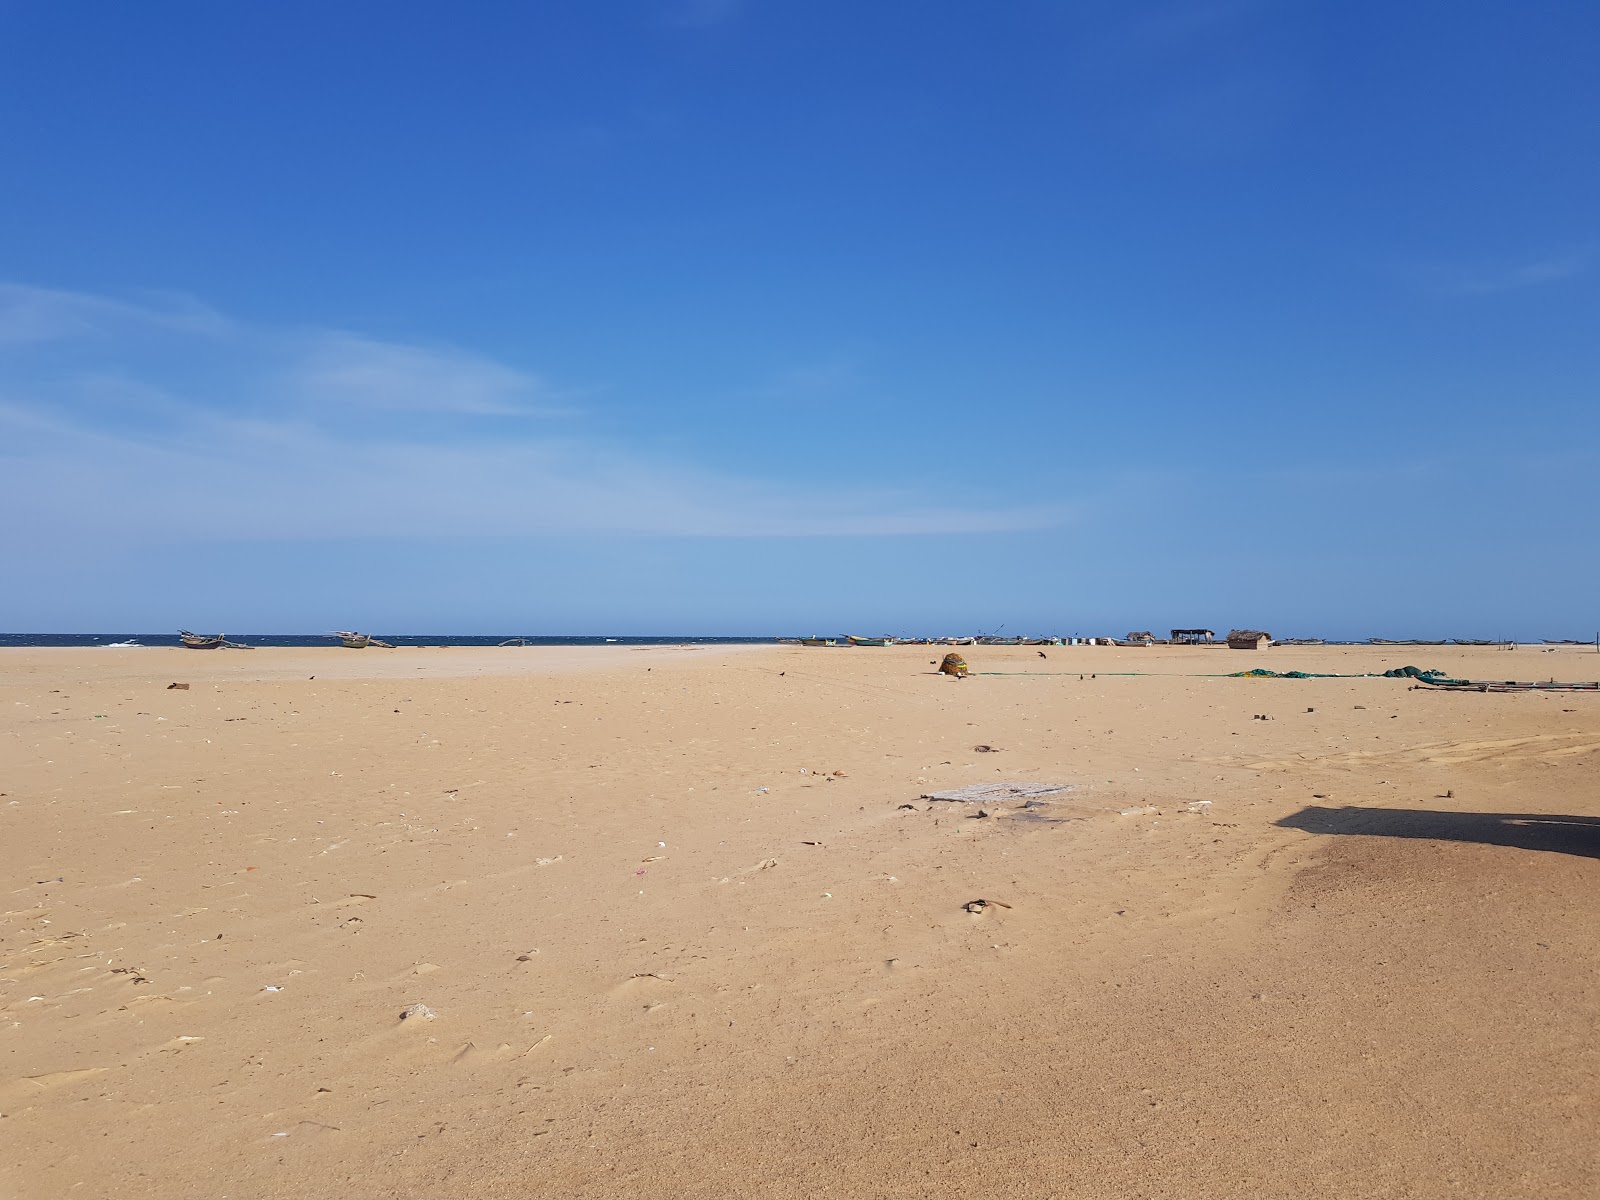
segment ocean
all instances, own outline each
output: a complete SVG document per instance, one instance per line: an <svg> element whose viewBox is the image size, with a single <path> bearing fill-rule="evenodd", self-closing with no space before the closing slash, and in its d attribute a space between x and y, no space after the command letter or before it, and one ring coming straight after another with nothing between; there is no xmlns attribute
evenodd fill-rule
<svg viewBox="0 0 1600 1200"><path fill-rule="evenodd" d="M0 634L0 647L105 647L117 644L135 643L142 647L175 647L181 644L175 633L35 634ZM691 644L755 644L773 642L772 637L734 637L631 635L603 636L563 636L529 636L522 639L531 646L666 645ZM425 646L494 647L520 635L393 634L373 631L372 636L396 646ZM228 640L250 646L269 647L320 647L342 648L336 636L316 634L266 634L228 633Z"/></svg>

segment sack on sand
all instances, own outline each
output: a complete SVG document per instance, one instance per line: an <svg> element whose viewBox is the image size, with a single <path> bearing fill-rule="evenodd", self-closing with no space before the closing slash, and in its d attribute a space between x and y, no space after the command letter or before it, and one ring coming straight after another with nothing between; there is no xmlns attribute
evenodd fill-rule
<svg viewBox="0 0 1600 1200"><path fill-rule="evenodd" d="M966 676L968 672L968 666L964 659L959 654L949 653L944 656L938 672L960 678Z"/></svg>

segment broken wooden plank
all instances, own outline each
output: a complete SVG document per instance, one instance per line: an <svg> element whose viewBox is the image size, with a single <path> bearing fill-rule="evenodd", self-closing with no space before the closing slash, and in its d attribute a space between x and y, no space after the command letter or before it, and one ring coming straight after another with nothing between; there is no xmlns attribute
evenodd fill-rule
<svg viewBox="0 0 1600 1200"><path fill-rule="evenodd" d="M924 800L962 803L998 803L1003 801L1055 794L1071 790L1072 785L1062 784L1026 782L974 784L951 790L921 794Z"/></svg>

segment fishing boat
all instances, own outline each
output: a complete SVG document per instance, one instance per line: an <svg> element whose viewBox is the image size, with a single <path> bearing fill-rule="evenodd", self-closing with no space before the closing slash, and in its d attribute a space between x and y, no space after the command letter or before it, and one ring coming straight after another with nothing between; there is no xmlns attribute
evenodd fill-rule
<svg viewBox="0 0 1600 1200"><path fill-rule="evenodd" d="M829 638L812 637L800 639L800 644L804 646L817 647L829 647L837 645L837 639Z"/></svg>
<svg viewBox="0 0 1600 1200"><path fill-rule="evenodd" d="M1516 681L1435 679L1424 679L1420 682L1443 690L1493 692L1499 693L1510 692L1545 691L1571 692L1582 691L1600 691L1600 681L1583 682L1535 681Z"/></svg>
<svg viewBox="0 0 1600 1200"><path fill-rule="evenodd" d="M1396 640L1377 638L1370 638L1368 644L1384 646L1441 646L1447 644L1445 640L1426 640L1410 639Z"/></svg>
<svg viewBox="0 0 1600 1200"><path fill-rule="evenodd" d="M179 630L182 645L186 648L201 650L209 650L219 648L252 649L254 647L226 640L225 634L209 635L201 635L185 630Z"/></svg>
<svg viewBox="0 0 1600 1200"><path fill-rule="evenodd" d="M1566 639L1559 640L1551 639L1543 639L1543 644L1548 645L1582 645L1587 646L1595 643L1586 640Z"/></svg>
<svg viewBox="0 0 1600 1200"><path fill-rule="evenodd" d="M1464 646L1494 646L1503 644L1502 642L1490 639L1459 639L1453 639L1453 645Z"/></svg>
<svg viewBox="0 0 1600 1200"><path fill-rule="evenodd" d="M1284 638L1277 640L1276 644L1280 646L1321 646L1326 644L1323 639L1299 638Z"/></svg>
<svg viewBox="0 0 1600 1200"><path fill-rule="evenodd" d="M331 635L338 637L345 648L352 648L357 649L370 647L385 648L394 648L392 645L365 634L348 631L336 631Z"/></svg>
<svg viewBox="0 0 1600 1200"><path fill-rule="evenodd" d="M892 644L892 639L887 637L876 638L862 637L855 635L847 635L847 640L850 645L861 647L886 647Z"/></svg>

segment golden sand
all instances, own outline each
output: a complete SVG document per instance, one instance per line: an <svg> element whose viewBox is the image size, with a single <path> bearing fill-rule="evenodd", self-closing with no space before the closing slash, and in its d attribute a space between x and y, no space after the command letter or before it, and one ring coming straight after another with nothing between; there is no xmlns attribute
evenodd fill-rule
<svg viewBox="0 0 1600 1200"><path fill-rule="evenodd" d="M1387 679L1247 680L1187 676L1249 667L1355 672L1413 663L1471 677L1597 679L1600 657L1577 649L1281 648L1254 654L1210 649L964 648L972 679L936 675L937 649L6 650L0 665L0 1198L429 1197L1587 1197L1599 1194L1600 694L1446 694ZM920 800L927 792L1008 780L1071 784L1045 803L972 806Z"/></svg>

